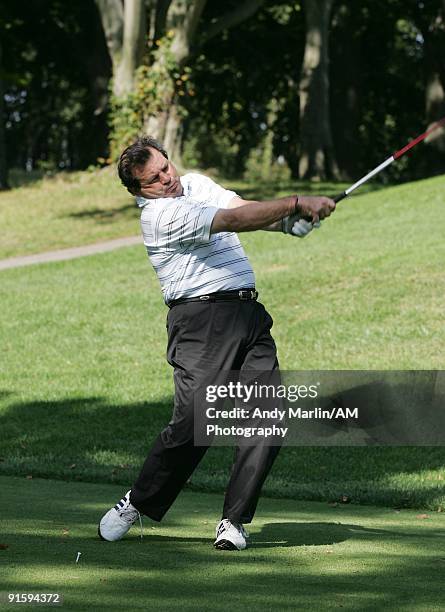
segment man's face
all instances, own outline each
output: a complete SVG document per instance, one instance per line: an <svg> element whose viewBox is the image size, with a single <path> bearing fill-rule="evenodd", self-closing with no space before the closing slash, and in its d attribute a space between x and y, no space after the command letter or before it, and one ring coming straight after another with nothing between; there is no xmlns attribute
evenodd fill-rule
<svg viewBox="0 0 445 612"><path fill-rule="evenodd" d="M175 166L168 160L156 149L150 148L152 156L144 165L139 167L134 170L134 175L139 181L141 186L139 192L135 195L140 195L148 199L171 197L176 197L182 195L183 189Z"/></svg>

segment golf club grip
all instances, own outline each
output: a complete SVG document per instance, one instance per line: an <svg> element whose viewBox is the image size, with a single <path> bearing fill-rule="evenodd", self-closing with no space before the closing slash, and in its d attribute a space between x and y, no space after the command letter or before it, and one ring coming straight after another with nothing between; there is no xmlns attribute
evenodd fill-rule
<svg viewBox="0 0 445 612"><path fill-rule="evenodd" d="M335 196L332 196L331 199L336 203L340 202L342 199L346 198L348 194L346 192L342 192L342 193Z"/></svg>
<svg viewBox="0 0 445 612"><path fill-rule="evenodd" d="M336 203L347 197L348 194L346 192L342 192L342 193L335 196L331 196L331 199ZM312 223L312 217L308 216L303 216L305 217L300 217L303 219L311 223Z"/></svg>

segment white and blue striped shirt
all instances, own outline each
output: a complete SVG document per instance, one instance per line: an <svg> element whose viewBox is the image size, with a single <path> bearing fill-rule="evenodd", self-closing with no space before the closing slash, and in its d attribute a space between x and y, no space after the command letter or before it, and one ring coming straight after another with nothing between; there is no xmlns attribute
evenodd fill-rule
<svg viewBox="0 0 445 612"><path fill-rule="evenodd" d="M142 208L141 217L141 226L144 243L149 257L160 282L161 288L166 303L179 298L193 297L225 290L231 290L255 286L255 277L251 266L236 233L230 232L210 233L212 222L218 208L226 208L236 193L223 188L206 176L195 173L188 173L180 178L184 190L182 196L171 198L148 199L137 197L138 206Z"/></svg>

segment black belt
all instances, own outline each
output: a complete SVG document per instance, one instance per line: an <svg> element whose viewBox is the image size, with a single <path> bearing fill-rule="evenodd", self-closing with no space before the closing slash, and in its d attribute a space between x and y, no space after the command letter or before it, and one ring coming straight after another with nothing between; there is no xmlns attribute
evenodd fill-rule
<svg viewBox="0 0 445 612"><path fill-rule="evenodd" d="M248 301L257 300L258 292L253 288L246 289L223 291L187 298L181 298L172 301L167 304L169 308L181 304L191 302L201 302L203 303L219 301L235 300Z"/></svg>

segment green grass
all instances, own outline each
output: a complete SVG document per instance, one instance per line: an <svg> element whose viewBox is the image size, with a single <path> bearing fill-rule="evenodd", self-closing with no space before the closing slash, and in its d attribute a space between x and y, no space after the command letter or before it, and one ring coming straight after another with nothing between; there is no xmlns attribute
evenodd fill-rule
<svg viewBox="0 0 445 612"><path fill-rule="evenodd" d="M59 592L64 596L64 608L71 610L243 610L248 606L256 610L397 610L434 612L443 609L445 556L444 551L445 515L437 513L421 515L414 511L397 511L371 507L331 506L319 503L261 500L256 519L250 529L250 547L242 552L215 551L212 546L215 524L220 514L222 496L184 492L161 525L144 520L144 539L140 541L138 524L119 543L104 543L96 535L98 518L122 495L122 489L116 486L19 479L2 477L0 484L8 508L2 517L1 543L7 547L0 550L1 575L0 590L19 592ZM82 553L79 562L75 563L78 551Z"/></svg>
<svg viewBox="0 0 445 612"><path fill-rule="evenodd" d="M80 172L70 174L64 173L13 189L0 194L0 224L2 228L2 237L0 251L0 259L14 256L38 253L60 248L67 248L125 236L138 234L139 230L134 200L120 185L113 168L104 171Z"/></svg>
<svg viewBox="0 0 445 612"><path fill-rule="evenodd" d="M165 363L165 307L142 245L86 258L1 272L0 443L0 469L1 473L130 484L154 436L169 420L172 402L171 368ZM322 228L303 241L261 231L241 237L255 270L262 300L275 319L274 331L282 369L444 369L445 332L443 318L445 235L443 204L444 176L357 197L340 205L337 213L323 224ZM439 509L445 507L445 451L441 448L285 448L280 455L265 490L268 495L307 499L332 500L345 494L354 502ZM191 485L198 489L223 490L232 458L230 449L212 448L193 477ZM133 225L137 225L135 212L130 210Z"/></svg>
<svg viewBox="0 0 445 612"><path fill-rule="evenodd" d="M134 200L121 185L114 167L109 167L103 170L93 170L88 172L60 173L50 178L39 178L33 174L20 176L23 185L10 191L0 193L0 226L2 230L2 239L0 245L0 259L49 251L55 249L81 246L110 239L140 234L138 214ZM245 198L270 198L297 192L337 193L341 186L330 183L316 184L304 182L295 182L283 184L256 185L243 181L222 181L223 185L237 190ZM18 184L18 180L13 173L12 184ZM377 187L367 185L364 190Z"/></svg>

